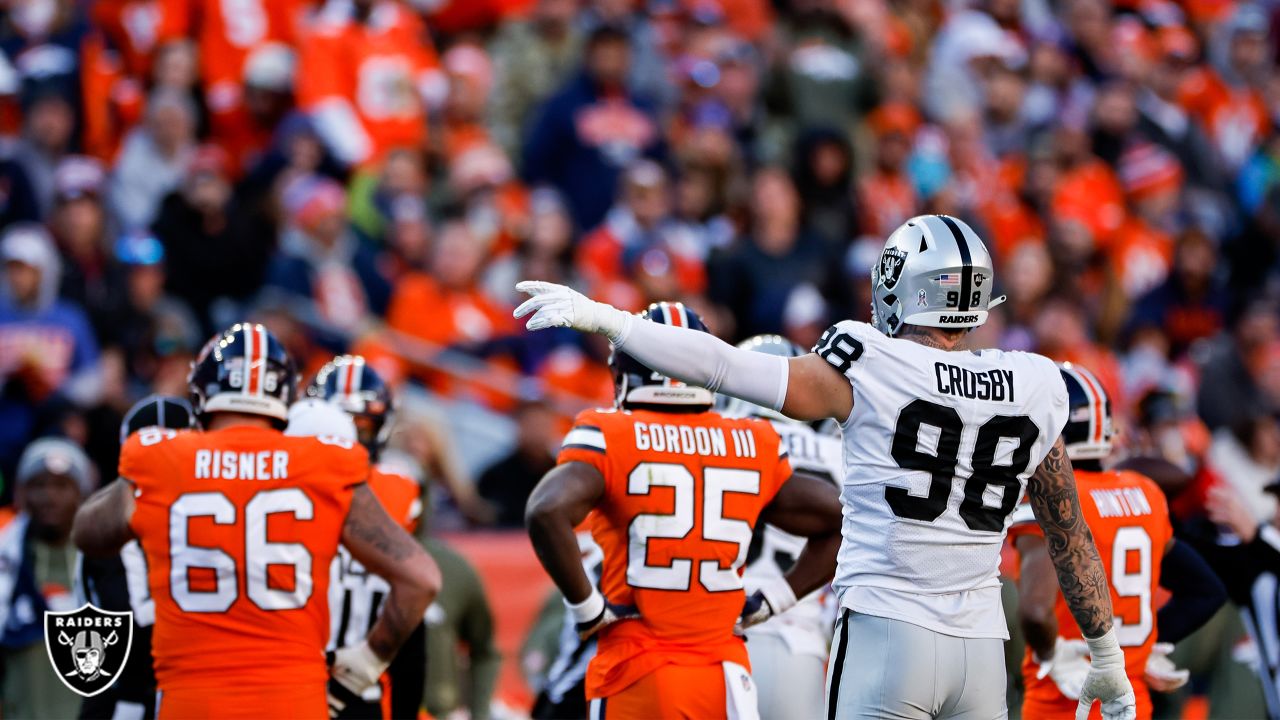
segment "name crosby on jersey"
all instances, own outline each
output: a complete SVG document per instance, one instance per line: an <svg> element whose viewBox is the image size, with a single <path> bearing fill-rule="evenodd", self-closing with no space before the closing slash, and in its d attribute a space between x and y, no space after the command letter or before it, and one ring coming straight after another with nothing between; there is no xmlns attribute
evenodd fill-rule
<svg viewBox="0 0 1280 720"><path fill-rule="evenodd" d="M289 452L274 450L251 452L240 452L200 449L195 454L195 478L200 479L247 480L269 480L288 478Z"/></svg>
<svg viewBox="0 0 1280 720"><path fill-rule="evenodd" d="M716 427L693 427L660 423L637 422L634 426L635 448L640 451L666 452L700 456L725 457L729 454L729 441L736 457L751 458L757 455L756 440L752 431L747 429L731 428L727 439L724 429Z"/></svg>
<svg viewBox="0 0 1280 720"><path fill-rule="evenodd" d="M1015 403L1013 374L1013 370L997 369L978 372L941 362L935 362L934 366L937 389L940 393L971 399Z"/></svg>

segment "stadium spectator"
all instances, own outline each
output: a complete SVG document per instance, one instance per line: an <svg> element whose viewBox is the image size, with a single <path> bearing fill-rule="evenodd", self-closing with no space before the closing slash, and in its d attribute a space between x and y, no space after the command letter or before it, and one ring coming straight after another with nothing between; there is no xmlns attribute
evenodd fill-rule
<svg viewBox="0 0 1280 720"><path fill-rule="evenodd" d="M6 717L73 717L78 714L81 698L69 690L49 669L44 633L44 611L65 612L74 610L73 585L76 551L69 538L78 505L97 487L97 476L87 457L75 443L59 438L45 438L32 443L21 456L16 475L15 507L0 510L0 587L0 616L4 620L0 637L0 655L5 667L0 705Z"/></svg>
<svg viewBox="0 0 1280 720"><path fill-rule="evenodd" d="M0 397L0 468L10 477L15 462L29 439L56 428L63 412L69 407L89 408L101 394L97 341L82 308L57 297L61 263L51 239L40 226L18 224L7 229L0 241L0 260L4 261L5 273L0 300L0 376L4 382Z"/></svg>
<svg viewBox="0 0 1280 720"><path fill-rule="evenodd" d="M345 220L346 194L342 186L328 178L304 177L293 181L283 190L283 202L289 221L282 235L280 248L267 267L265 283L268 294L280 293L280 301L293 304L314 302L316 321L332 329L344 332L354 331L367 321L371 313L382 314L387 306L389 291L386 281L378 271L372 251L351 232Z"/></svg>
<svg viewBox="0 0 1280 720"><path fill-rule="evenodd" d="M582 46L583 33L574 21L580 0L538 0L529 19L508 21L500 27L491 48L495 69L495 84L491 98L490 122L495 138L510 156L519 157L527 118L564 80L574 68Z"/></svg>
<svg viewBox="0 0 1280 720"><path fill-rule="evenodd" d="M730 312L735 324L732 335L739 336L784 332L783 316L787 298L796 287L806 283L818 286L825 285L829 269L823 243L800 224L800 199L788 174L777 169L761 169L754 177L751 195L752 218L749 233L712 261L710 271L709 298Z"/></svg>
<svg viewBox="0 0 1280 720"><path fill-rule="evenodd" d="M557 188L566 198L576 225L582 228L593 228L602 221L614 199L616 183L624 168L643 155L656 155L661 149L660 127L655 122L651 101L628 91L626 73L632 61L628 35L617 27L603 25L592 32L586 43L583 64L580 72L537 110L524 145L522 163L522 175L529 184L547 183Z"/></svg>
<svg viewBox="0 0 1280 720"><path fill-rule="evenodd" d="M1243 301L1230 320L1231 333L1222 335L1213 340L1201 362L1199 391L1197 398L1197 413L1212 430L1232 426L1271 410L1262 394L1257 378L1260 368L1264 366L1269 348L1280 338L1280 320L1273 305L1265 300L1257 299L1252 301Z"/></svg>
<svg viewBox="0 0 1280 720"><path fill-rule="evenodd" d="M447 83L422 21L407 5L391 0L327 0L299 41L298 82L298 104L313 117L316 128L331 153L344 164L356 166L379 161L395 147L423 148L426 140L424 119L429 108L439 108L447 95Z"/></svg>
<svg viewBox="0 0 1280 720"><path fill-rule="evenodd" d="M555 453L563 434L551 408L543 402L526 402L517 407L513 416L517 426L515 446L511 453L491 465L481 474L477 486L480 495L496 508L496 525L505 528L523 528L525 507L529 496L545 472L555 465Z"/></svg>
<svg viewBox="0 0 1280 720"><path fill-rule="evenodd" d="M64 259L60 289L61 296L78 304L87 311L100 338L110 330L102 314L122 298L122 281L110 255L111 220L104 196L106 179L101 164L94 159L82 156L69 156L60 163L55 174L54 204L47 224Z"/></svg>
<svg viewBox="0 0 1280 720"><path fill-rule="evenodd" d="M164 197L180 185L191 156L195 149L196 109L191 101L177 90L164 89L154 92L148 101L146 120L126 136L112 177L111 202L122 227L127 230L146 229L154 221Z"/></svg>
<svg viewBox="0 0 1280 720"><path fill-rule="evenodd" d="M62 159L73 152L75 145L76 117L74 104L62 94L45 86L32 90L32 96L23 103L24 131L12 155L18 170L34 196L37 217L45 218L53 205L55 190L55 172Z"/></svg>
<svg viewBox="0 0 1280 720"><path fill-rule="evenodd" d="M166 252L166 291L187 304L198 318L201 337L226 324L215 306L246 300L260 289L268 259L276 244L274 222L262 214L252 197L235 197L226 153L216 146L204 145L196 150L186 168L181 186L163 200L153 230Z"/></svg>

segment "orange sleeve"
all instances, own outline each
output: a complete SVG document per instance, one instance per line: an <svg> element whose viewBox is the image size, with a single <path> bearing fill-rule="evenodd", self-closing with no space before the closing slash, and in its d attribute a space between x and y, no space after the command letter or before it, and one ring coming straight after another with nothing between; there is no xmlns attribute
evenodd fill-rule
<svg viewBox="0 0 1280 720"><path fill-rule="evenodd" d="M773 466L771 486L763 499L763 504L768 505L785 482L789 480L793 473L786 448L776 430L768 422L758 421L763 427L763 431L770 439L770 447L776 447L776 461Z"/></svg>
<svg viewBox="0 0 1280 720"><path fill-rule="evenodd" d="M350 79L356 68L344 67L346 55L342 36L338 27L311 27L300 42L297 78L297 101L300 108L310 109L324 100L335 96L354 102L354 88L350 86Z"/></svg>
<svg viewBox="0 0 1280 720"><path fill-rule="evenodd" d="M118 463L118 474L136 484L140 481L145 474L145 459L144 450L140 440L140 433L133 433L126 441L122 447Z"/></svg>
<svg viewBox="0 0 1280 720"><path fill-rule="evenodd" d="M193 5L196 0L161 0L159 7L160 17L158 31L158 45L170 41L188 37L192 34L193 24Z"/></svg>
<svg viewBox="0 0 1280 720"><path fill-rule="evenodd" d="M606 428L599 413L593 410L581 412L575 419L574 425L566 435L557 458L557 465L569 462L582 462L592 466L607 477L607 459Z"/></svg>

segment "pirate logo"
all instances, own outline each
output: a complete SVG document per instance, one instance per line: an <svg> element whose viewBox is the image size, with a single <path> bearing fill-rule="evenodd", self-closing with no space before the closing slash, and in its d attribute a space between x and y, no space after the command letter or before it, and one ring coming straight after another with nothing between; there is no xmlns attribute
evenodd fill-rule
<svg viewBox="0 0 1280 720"><path fill-rule="evenodd" d="M73 612L45 612L45 644L54 671L69 689L85 697L92 697L108 689L116 680L128 660L131 648L133 629L133 613L105 611L87 603Z"/></svg>
<svg viewBox="0 0 1280 720"><path fill-rule="evenodd" d="M880 260L879 275L884 287L891 290L899 280L907 255L906 251L895 248L885 248Z"/></svg>
<svg viewBox="0 0 1280 720"><path fill-rule="evenodd" d="M986 279L986 275L982 273L974 273L974 280L976 287L981 287Z"/></svg>

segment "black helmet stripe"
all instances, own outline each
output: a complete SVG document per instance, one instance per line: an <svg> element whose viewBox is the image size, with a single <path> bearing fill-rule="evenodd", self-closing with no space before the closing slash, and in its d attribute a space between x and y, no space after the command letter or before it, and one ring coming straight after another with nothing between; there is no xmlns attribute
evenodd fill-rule
<svg viewBox="0 0 1280 720"><path fill-rule="evenodd" d="M963 233L952 218L946 215L937 215L950 230L956 241L962 261L961 282L958 311L968 311L970 307L972 277L973 273L971 252Z"/></svg>

